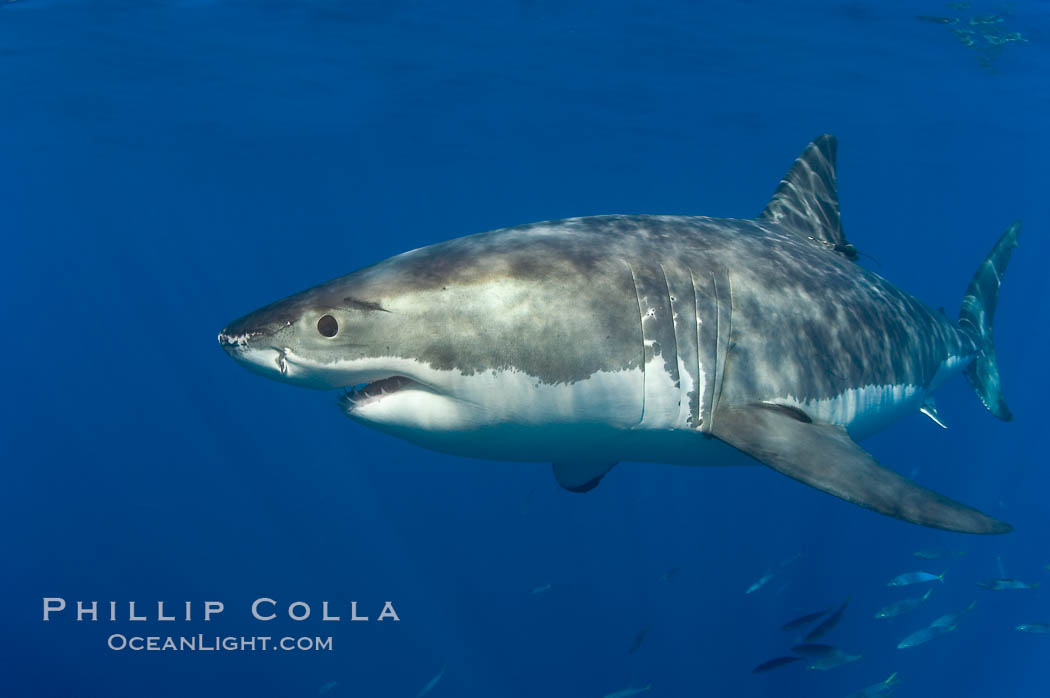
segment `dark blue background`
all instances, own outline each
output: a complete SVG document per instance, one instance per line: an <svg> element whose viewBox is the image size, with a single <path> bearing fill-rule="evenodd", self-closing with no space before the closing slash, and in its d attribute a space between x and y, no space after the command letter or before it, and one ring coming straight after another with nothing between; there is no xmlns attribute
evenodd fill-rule
<svg viewBox="0 0 1050 698"><path fill-rule="evenodd" d="M652 696L839 696L899 672L902 696L1042 696L1050 686L1047 639L1015 632L1016 623L1050 622L1048 591L991 593L973 583L996 574L997 553L1011 576L1038 581L1050 559L1046 425L1048 314L1048 3L1018 2L1005 24L1030 40L1008 46L988 70L943 27L914 17L999 11L994 3L956 13L937 2L519 2L22 0L0 6L0 229L2 236L3 483L0 487L2 696L310 696L333 680L332 696L413 696L445 665L437 696L593 696L652 683ZM1012 522L1015 534L983 540L914 527L861 510L760 468L732 469L623 464L586 497L559 491L547 465L476 462L433 454L352 423L339 415L333 396L267 382L233 365L214 341L223 324L257 306L407 249L464 234L542 219L606 212L755 216L806 141L825 130L838 135L840 195L846 231L878 272L952 315L977 264L1012 219L1025 220L996 321L999 357L1015 422L1002 425L985 412L962 379L945 387L938 399L948 432L917 414L865 443L884 462L928 485ZM116 653L104 639L129 624L40 622L43 596L90 600L224 600L228 610L213 623L141 624L146 634L334 635L334 653ZM866 653L861 661L824 674L793 667L754 677L750 668L787 648L780 623L853 594L853 603L830 641ZM258 596L311 603L360 601L366 612L394 600L401 623L249 623L247 607ZM890 576L921 567L949 573L922 610L891 623L871 618L884 603L923 591L886 589ZM914 650L895 649L902 636L972 600L979 603L955 633ZM950 547L970 554L952 563L921 563L909 554L922 547ZM763 590L742 593L762 573L797 555ZM636 633L652 625L641 648L627 654Z"/></svg>

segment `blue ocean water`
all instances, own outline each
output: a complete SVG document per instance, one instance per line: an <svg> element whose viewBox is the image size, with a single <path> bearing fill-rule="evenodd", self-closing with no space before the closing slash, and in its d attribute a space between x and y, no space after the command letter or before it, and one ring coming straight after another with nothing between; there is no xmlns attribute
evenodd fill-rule
<svg viewBox="0 0 1050 698"><path fill-rule="evenodd" d="M1047 2L602 2L433 3L422 0L20 0L0 5L0 192L3 237L4 484L1 490L3 620L0 696L416 696L443 670L431 696L596 696L651 685L652 696L843 696L898 673L900 696L1036 696L1050 689L1049 638L1016 632L1017 623L1050 623L1050 589L991 593L974 582L1001 574L1034 582L1050 575L1044 412L1048 381L1048 145L1050 6ZM537 220L602 213L664 213L748 217L757 214L808 139L824 131L839 138L839 190L846 231L872 269L954 317L966 283L996 238L1017 217L1025 223L995 317L998 356L1015 421L1001 424L985 412L963 379L945 386L938 400L947 431L917 413L864 443L881 461L929 486L1014 524L1010 535L984 539L914 527L852 506L763 469L621 464L592 493L575 496L556 487L548 465L478 462L432 453L345 420L331 395L268 382L233 365L214 340L227 321L268 302L408 249L457 236ZM808 671L798 664L755 676L750 670L792 644L782 622L852 599L828 641L865 656L832 671ZM197 635L333 637L331 651L120 651L107 648L110 635ZM924 607L891 622L872 618L880 606L923 592L885 587L892 575L920 569L947 573ZM915 649L897 650L903 636L976 600L956 631ZM156 601L193 604L193 621L156 621ZM277 601L278 621L253 621L248 607L263 596ZM75 622L75 601L100 600L102 620ZM931 547L967 552L964 557L924 562L910 554ZM66 598L69 609L43 623L45 597ZM283 610L297 600L311 605L310 619L291 622ZM206 600L222 601L226 610L207 624L199 619ZM384 601L393 601L400 621L375 621ZM153 617L127 621L128 600ZM319 621L325 599L342 621ZM351 599L370 622L348 621ZM752 594L744 590L769 571L773 579ZM123 620L103 620L113 599Z"/></svg>

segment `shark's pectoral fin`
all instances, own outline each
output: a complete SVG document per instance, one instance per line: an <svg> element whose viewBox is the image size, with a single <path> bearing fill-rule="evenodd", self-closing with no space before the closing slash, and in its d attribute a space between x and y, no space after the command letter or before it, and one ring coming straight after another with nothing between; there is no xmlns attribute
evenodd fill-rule
<svg viewBox="0 0 1050 698"><path fill-rule="evenodd" d="M840 426L810 422L808 417L802 418L793 409L762 403L741 407L719 408L714 417L713 435L781 473L821 490L864 507L917 524L959 532L987 534L1000 534L1013 530L1010 525L920 486L881 465L851 439L845 429Z"/></svg>
<svg viewBox="0 0 1050 698"><path fill-rule="evenodd" d="M615 464L615 463L572 463L568 464L560 463L553 464L553 472L556 480L563 488L572 492L582 493L594 489L602 478L610 471Z"/></svg>

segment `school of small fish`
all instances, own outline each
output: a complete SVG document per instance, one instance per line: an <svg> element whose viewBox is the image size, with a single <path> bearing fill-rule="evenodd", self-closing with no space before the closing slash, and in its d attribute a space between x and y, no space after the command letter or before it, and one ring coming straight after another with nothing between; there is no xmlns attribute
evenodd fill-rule
<svg viewBox="0 0 1050 698"><path fill-rule="evenodd" d="M850 603L848 598L838 606L828 606L788 620L779 627L783 631L801 631L810 628L805 634L797 636L796 643L789 648L790 652L767 660L754 667L751 673L760 674L796 664L811 670L828 670L862 659L860 651L848 651L834 645L816 641L828 633L838 624ZM914 648L955 631L977 604L975 600L965 607L944 613L901 639L896 646L900 650ZM1033 591L1038 589L1041 581L1024 581L1007 576L1001 557L996 556L995 565L998 576L976 581L976 586L987 591ZM931 585L923 594L889 602L874 614L874 619L891 620L916 612L928 603L936 585ZM944 584L949 571L912 570L898 574L887 581L885 586L897 588L918 585L928 585L932 582ZM901 681L896 672L882 681L872 684L852 694L848 698L892 695ZM965 556L966 552L943 549L923 549L911 553L914 558L929 561L943 561L956 560ZM1050 622L1015 624L1016 631L1034 635L1050 635ZM744 591L751 595L767 584L776 572L768 571ZM1050 571L1050 562L1043 569Z"/></svg>
<svg viewBox="0 0 1050 698"><path fill-rule="evenodd" d="M1009 24L1013 14L1009 6L996 14L974 14L968 2L952 2L945 5L954 13L948 16L917 15L916 19L920 21L943 26L952 34L957 41L975 54L979 65L985 69L995 73L995 62L1007 46L1024 44L1030 41L1019 31L1011 31Z"/></svg>
<svg viewBox="0 0 1050 698"><path fill-rule="evenodd" d="M794 643L786 643L789 652L769 659L752 668L752 674L762 674L796 664L812 671L827 671L861 660L864 655L862 651L845 649L823 641L839 624L851 604L852 595L841 601L784 621L779 627L781 631L795 634ZM874 614L874 619L889 621L914 613L928 604L935 588L945 583L949 571L914 570L898 573L884 584L894 588L928 585L924 594L890 601ZM966 616L976 608L978 602L974 601L964 607L944 613L901 639L895 646L901 650L915 648L957 630ZM1024 581L1007 576L1001 557L996 556L996 576L977 580L976 587L988 591L1036 591L1042 581ZM784 570L802 555L798 554L771 566L742 591L746 595L756 594L776 578L781 592L789 583ZM892 696L901 682L895 671L884 679L853 692L845 698L874 698L880 696ZM967 552L944 549L920 549L910 554L913 558L930 562L959 560ZM1050 620L1043 622L1020 623L1012 626L1017 632L1050 637ZM652 691L652 684L636 685L605 694L603 698L629 698ZM653 626L646 623L637 631L625 654L632 655L641 649ZM446 671L444 667L418 691L416 698L423 698L436 688ZM671 583L682 571L683 567L671 567L658 578L661 583ZM546 583L527 590L530 595L544 595L552 589L552 584ZM317 695L329 694L339 685L331 680L319 688ZM1050 562L1042 566L1050 573ZM774 592L764 592L767 598Z"/></svg>

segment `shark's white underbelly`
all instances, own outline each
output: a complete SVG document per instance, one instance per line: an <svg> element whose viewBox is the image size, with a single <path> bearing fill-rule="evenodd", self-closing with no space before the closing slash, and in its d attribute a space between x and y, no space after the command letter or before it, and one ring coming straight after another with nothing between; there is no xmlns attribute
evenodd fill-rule
<svg viewBox="0 0 1050 698"><path fill-rule="evenodd" d="M835 424L845 427L854 440L860 440L880 431L905 416L919 411L925 400L945 382L961 373L972 357L951 356L942 362L930 384L926 386L909 384L883 385L872 384L846 390L834 397L815 399L802 399L790 394L770 401L799 408L816 422Z"/></svg>
<svg viewBox="0 0 1050 698"><path fill-rule="evenodd" d="M731 448L686 425L690 384L676 383L662 367L664 359L657 357L647 367L596 373L580 381L550 384L514 370L488 371L471 374L435 370L412 362L402 366L403 373L440 390L401 390L357 406L348 416L372 427L432 449L456 455L497 460L552 462L579 461L639 461L687 464L724 464L752 462ZM382 365L389 367L392 359L386 358ZM363 370L359 362L353 370Z"/></svg>
<svg viewBox="0 0 1050 698"><path fill-rule="evenodd" d="M644 368L597 372L582 380L548 384L517 370L492 370L473 373L436 370L412 360L386 357L353 362L346 370L360 376L374 369L367 364L374 361L376 374L401 373L434 390L405 389L365 402L348 413L351 418L425 447L455 455L495 460L548 462L589 461L599 462L636 461L699 465L754 463L749 457L688 425L688 392L694 388L684 371L679 372L686 381L673 381L660 357L652 358ZM803 399L791 394L770 397L766 400L799 408L815 421L845 426L855 439L865 438L921 407L926 396L941 383L961 371L966 361L956 358L946 361L930 386L896 385L870 385L849 389L831 398Z"/></svg>

